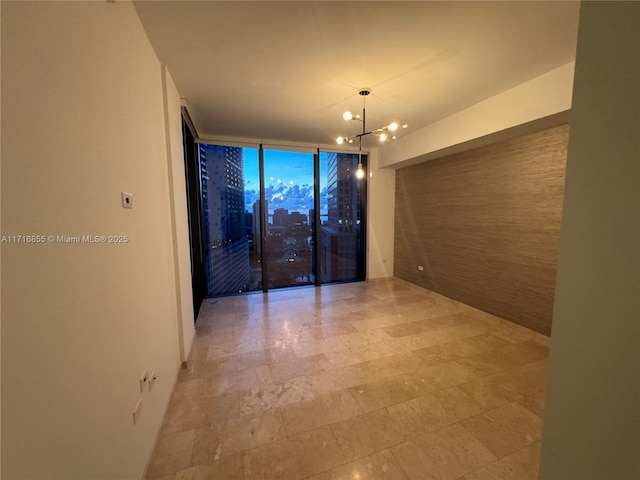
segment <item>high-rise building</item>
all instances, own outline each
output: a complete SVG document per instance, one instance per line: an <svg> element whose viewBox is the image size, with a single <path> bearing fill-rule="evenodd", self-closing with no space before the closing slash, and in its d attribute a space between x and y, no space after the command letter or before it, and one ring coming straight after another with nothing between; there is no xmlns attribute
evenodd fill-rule
<svg viewBox="0 0 640 480"><path fill-rule="evenodd" d="M245 212L244 195L243 160L242 148L213 145L200 145L201 159L204 151L208 178L206 182L208 186L210 214L209 230L211 234L211 241L224 243L242 236L243 217Z"/></svg>
<svg viewBox="0 0 640 480"><path fill-rule="evenodd" d="M242 291L249 280L250 272L248 258L249 252L245 226L245 210L242 148L200 144L199 150L203 196L203 221L207 247L206 262L209 296L225 294Z"/></svg>
<svg viewBox="0 0 640 480"><path fill-rule="evenodd" d="M338 232L352 232L357 213L357 206L358 202L357 193L357 182L355 179L355 173L357 166L357 158L352 154L329 153L327 160L327 185L328 207L328 218L327 225L336 227Z"/></svg>
<svg viewBox="0 0 640 480"><path fill-rule="evenodd" d="M324 281L334 281L356 279L358 275L358 264L359 248L358 244L359 234L358 210L359 198L358 186L355 174L357 167L357 158L354 154L329 153L327 159L327 200L328 210L327 221L321 225L321 233L322 257L321 270Z"/></svg>

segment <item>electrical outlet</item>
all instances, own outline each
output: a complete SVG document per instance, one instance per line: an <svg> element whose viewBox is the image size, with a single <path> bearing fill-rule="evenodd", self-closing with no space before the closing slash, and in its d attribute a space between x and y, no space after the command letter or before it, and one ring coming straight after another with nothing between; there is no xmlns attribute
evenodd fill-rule
<svg viewBox="0 0 640 480"><path fill-rule="evenodd" d="M139 379L140 394L141 393L145 392L144 391L145 384L149 381L148 371L146 370L145 369Z"/></svg>
<svg viewBox="0 0 640 480"><path fill-rule="evenodd" d="M148 379L148 387L150 393L151 391L155 381L157 378L155 371L152 371Z"/></svg>
<svg viewBox="0 0 640 480"><path fill-rule="evenodd" d="M418 265L417 269L420 271L424 271L424 267L422 265Z"/></svg>
<svg viewBox="0 0 640 480"><path fill-rule="evenodd" d="M123 192L121 192L122 202L123 209L124 208L133 208L133 195L129 193Z"/></svg>
<svg viewBox="0 0 640 480"><path fill-rule="evenodd" d="M142 398L139 398L134 408L132 413L133 415L133 424L135 425L139 419L141 413L142 403Z"/></svg>

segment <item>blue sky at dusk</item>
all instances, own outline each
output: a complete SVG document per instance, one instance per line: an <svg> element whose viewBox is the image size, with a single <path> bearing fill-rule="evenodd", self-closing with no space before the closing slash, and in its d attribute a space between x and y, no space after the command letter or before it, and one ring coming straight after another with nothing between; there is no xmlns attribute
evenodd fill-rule
<svg viewBox="0 0 640 480"><path fill-rule="evenodd" d="M265 150L264 154L265 174L265 196L270 214L277 208L284 208L290 212L298 211L306 215L313 206L313 154L309 153L269 150ZM252 205L259 197L259 187L260 189L258 149L243 148L245 191L245 207L248 211L252 211ZM321 214L326 214L327 210L326 199L326 168L321 168Z"/></svg>

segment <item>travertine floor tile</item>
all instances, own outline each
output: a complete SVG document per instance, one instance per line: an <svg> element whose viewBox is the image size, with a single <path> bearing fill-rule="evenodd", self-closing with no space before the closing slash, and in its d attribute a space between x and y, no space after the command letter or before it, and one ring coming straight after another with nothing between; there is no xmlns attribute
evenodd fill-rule
<svg viewBox="0 0 640 480"><path fill-rule="evenodd" d="M486 335L480 335L453 341L427 348L417 350L413 353L422 359L427 365L436 365L450 361L490 351L510 344L505 340L495 336L488 334Z"/></svg>
<svg viewBox="0 0 640 480"><path fill-rule="evenodd" d="M478 373L473 369L456 360L439 365L423 367L414 372L416 376L423 385L425 390L430 391L436 391L466 383L478 377Z"/></svg>
<svg viewBox="0 0 640 480"><path fill-rule="evenodd" d="M514 344L473 356L472 358L498 366L505 367L513 367L537 361L548 357L548 349L533 342L526 342Z"/></svg>
<svg viewBox="0 0 640 480"><path fill-rule="evenodd" d="M191 459L193 443L195 432L191 430L176 434L160 436L156 445L147 473L148 478L157 478L174 473L191 465Z"/></svg>
<svg viewBox="0 0 640 480"><path fill-rule="evenodd" d="M532 444L540 440L542 428L542 419L518 403L514 402L462 421L461 424L487 447L493 453L500 459L524 447Z"/></svg>
<svg viewBox="0 0 640 480"><path fill-rule="evenodd" d="M408 480L409 478L393 455L389 450L383 450L371 455L335 468L327 472L310 478L310 480Z"/></svg>
<svg viewBox="0 0 640 480"><path fill-rule="evenodd" d="M272 443L285 438L286 434L280 412L278 409L273 411L259 415L254 415L244 416L229 420L225 426L222 440L221 455L226 456L230 455L263 445Z"/></svg>
<svg viewBox="0 0 640 480"><path fill-rule="evenodd" d="M316 397L316 391L313 383L310 377L305 376L278 383L268 383L253 387L249 390L239 391L240 414L244 415L258 413L278 407L298 402L307 401Z"/></svg>
<svg viewBox="0 0 640 480"><path fill-rule="evenodd" d="M195 430L195 434L193 439L193 443L191 459L191 465L196 465L210 463L220 459L222 455L224 424L212 424Z"/></svg>
<svg viewBox="0 0 640 480"><path fill-rule="evenodd" d="M321 310L324 315L333 315L335 323L329 324L321 322L317 324L309 326L302 331L300 337L300 341L313 340L321 340L348 334L358 331L350 324L349 320L351 316L350 312L342 313L346 307L344 306L340 308L325 309ZM351 308L351 305L347 304L348 308Z"/></svg>
<svg viewBox="0 0 640 480"><path fill-rule="evenodd" d="M295 436L291 438L253 449L244 454L244 468L246 480L294 480L306 478L343 464L345 460L328 426Z"/></svg>
<svg viewBox="0 0 640 480"><path fill-rule="evenodd" d="M207 415L202 406L202 402L195 402L191 403L185 402L171 405L168 410L160 434L162 436L169 435L195 429L207 425L209 422Z"/></svg>
<svg viewBox="0 0 640 480"><path fill-rule="evenodd" d="M321 340L311 340L303 342L299 342L293 345L296 356L300 358L323 353L329 358L329 354L336 354L346 352L356 352L362 349L369 349L371 345L389 341L390 337L381 330L376 329L362 332L360 330L350 334L333 337Z"/></svg>
<svg viewBox="0 0 640 480"><path fill-rule="evenodd" d="M459 478L469 480L512 478L516 480L536 478L547 371L548 338L515 324L397 279L381 279L365 282L289 290L208 300L202 305L187 366L180 372L146 477L153 480L256 479L274 480L397 479Z"/></svg>
<svg viewBox="0 0 640 480"><path fill-rule="evenodd" d="M546 359L510 368L505 368L501 371L460 386L463 390L487 408L492 408L519 399L523 396L536 394L546 386Z"/></svg>
<svg viewBox="0 0 640 480"><path fill-rule="evenodd" d="M200 402L201 408L205 413L209 422L213 424L224 424L228 419L238 417L240 414L239 395L237 391L216 396L206 398Z"/></svg>
<svg viewBox="0 0 640 480"><path fill-rule="evenodd" d="M526 447L500 460L467 475L462 480L538 480L538 464L540 452L540 444L537 443L531 446Z"/></svg>
<svg viewBox="0 0 640 480"><path fill-rule="evenodd" d="M274 383L284 382L293 378L305 375L309 375L330 367L330 363L324 354L318 354L310 356L296 359L286 362L274 363L269 366L271 377Z"/></svg>
<svg viewBox="0 0 640 480"><path fill-rule="evenodd" d="M527 341L536 341L541 337L538 333L503 319L498 319L499 326L494 334L511 343L519 343Z"/></svg>
<svg viewBox="0 0 640 480"><path fill-rule="evenodd" d="M543 359L535 362L519 366L506 372L510 377L508 381L510 387L524 395L530 395L540 390L546 386L547 374L547 359Z"/></svg>
<svg viewBox="0 0 640 480"><path fill-rule="evenodd" d="M519 403L542 419L544 418L545 395L545 391L543 390L531 395L527 395L521 398L518 402Z"/></svg>
<svg viewBox="0 0 640 480"><path fill-rule="evenodd" d="M347 347L326 352L326 356L333 365L348 365L357 364L370 361L384 357L393 355L403 350L393 343L388 340L377 340L369 342L365 341L359 342L359 344L351 345Z"/></svg>
<svg viewBox="0 0 640 480"><path fill-rule="evenodd" d="M332 424L331 428L346 459L350 461L360 458L401 443L406 439L406 434L393 416L384 408Z"/></svg>
<svg viewBox="0 0 640 480"><path fill-rule="evenodd" d="M393 411L401 406L405 408L410 408L416 412L422 421L422 428L428 431L435 430L478 414L484 411L483 407L457 387L454 387L414 399L394 407L389 407L389 411Z"/></svg>
<svg viewBox="0 0 640 480"><path fill-rule="evenodd" d="M523 448L501 459L502 463L515 469L519 469L523 478L538 479L538 473L540 453L541 443L537 442L529 446Z"/></svg>
<svg viewBox="0 0 640 480"><path fill-rule="evenodd" d="M379 329L396 325L403 322L404 318L401 314L376 314L375 312L371 312L362 318L352 320L351 324L357 331L365 331Z"/></svg>
<svg viewBox="0 0 640 480"><path fill-rule="evenodd" d="M197 465L181 471L177 472L173 480L244 480L244 470L242 453L219 459L207 464Z"/></svg>
<svg viewBox="0 0 640 480"><path fill-rule="evenodd" d="M420 480L441 479L454 480L465 474L496 460L495 456L480 442L459 424L455 424L416 438L391 449L393 453L411 479Z"/></svg>
<svg viewBox="0 0 640 480"><path fill-rule="evenodd" d="M271 365L275 363L279 363L292 361L297 358L291 346L280 346L264 350L249 352L233 356L237 365L237 369L241 370L245 369L258 367L264 365Z"/></svg>
<svg viewBox="0 0 640 480"><path fill-rule="evenodd" d="M522 395L505 385L500 376L493 376L485 377L465 384L459 385L459 388L466 393L477 402L487 409L492 409L499 406L522 398Z"/></svg>
<svg viewBox="0 0 640 480"><path fill-rule="evenodd" d="M403 402L423 395L429 392L424 381L421 382L419 378L410 374L404 374L389 379L381 380L353 387L349 390L363 411L367 412Z"/></svg>
<svg viewBox="0 0 640 480"><path fill-rule="evenodd" d="M378 358L355 366L368 371L372 374L376 380L381 380L391 378L398 375L412 373L425 366L423 361L416 355L412 352L406 352Z"/></svg>
<svg viewBox="0 0 640 480"><path fill-rule="evenodd" d="M224 375L238 370L238 366L234 356L227 357L223 357L213 360L208 360L205 358L191 358L187 367L180 370L178 378L178 382L182 382L195 379Z"/></svg>
<svg viewBox="0 0 640 480"><path fill-rule="evenodd" d="M170 406L178 407L183 404L188 403L197 402L205 398L210 388L210 378L196 378L176 382L172 397L170 401Z"/></svg>
<svg viewBox="0 0 640 480"><path fill-rule="evenodd" d="M268 366L263 365L257 367L233 372L226 375L212 377L207 395L214 396L249 388L253 386L271 383L270 371Z"/></svg>
<svg viewBox="0 0 640 480"><path fill-rule="evenodd" d="M291 436L350 418L362 414L363 411L348 390L343 390L331 394L320 396L313 400L291 404L281 407L282 415L287 433Z"/></svg>

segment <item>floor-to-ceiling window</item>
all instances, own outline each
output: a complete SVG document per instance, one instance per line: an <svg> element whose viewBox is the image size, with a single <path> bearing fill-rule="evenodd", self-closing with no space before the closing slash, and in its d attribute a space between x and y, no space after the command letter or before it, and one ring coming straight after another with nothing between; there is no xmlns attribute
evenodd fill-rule
<svg viewBox="0 0 640 480"><path fill-rule="evenodd" d="M260 218L255 209L259 207L260 185L256 180L259 169L258 149L227 146L199 144L199 151L201 166L204 237L208 297L258 290L263 290L260 251Z"/></svg>
<svg viewBox="0 0 640 480"><path fill-rule="evenodd" d="M183 110L182 124L186 195L187 205L187 216L189 228L191 279L193 300L194 322L197 318L203 299L208 296L207 287L207 278L205 264L205 252L201 210L202 194L201 189L202 185L201 178L201 164L197 154L197 145L195 141L195 132L187 111Z"/></svg>
<svg viewBox="0 0 640 480"><path fill-rule="evenodd" d="M363 202L365 183L364 179L358 180L355 175L358 163L358 154L321 152L320 157L320 183L321 207L320 245L321 249L320 262L320 272L322 283L364 279L364 207Z"/></svg>
<svg viewBox="0 0 640 480"><path fill-rule="evenodd" d="M277 288L345 281L365 280L364 234L364 207L366 199L366 179L355 179L359 155L347 153L310 152L200 144L198 148L201 163L203 219L208 291L210 297Z"/></svg>
<svg viewBox="0 0 640 480"><path fill-rule="evenodd" d="M313 223L310 219L314 216L314 154L309 153L274 150L264 150L264 208L266 212L266 234L264 240L267 288L285 287L315 284L315 275L312 266L315 245Z"/></svg>

